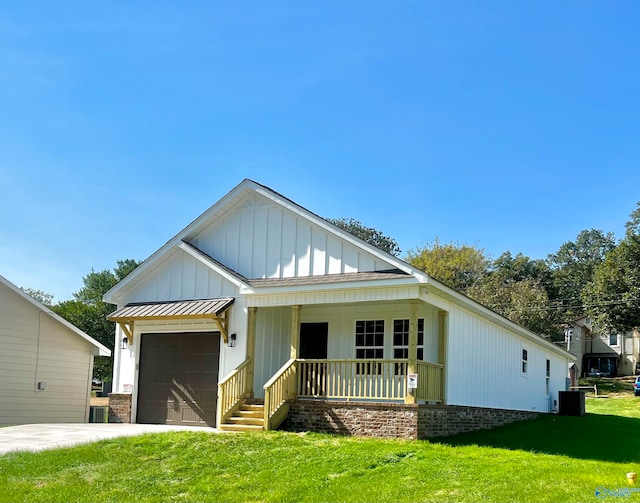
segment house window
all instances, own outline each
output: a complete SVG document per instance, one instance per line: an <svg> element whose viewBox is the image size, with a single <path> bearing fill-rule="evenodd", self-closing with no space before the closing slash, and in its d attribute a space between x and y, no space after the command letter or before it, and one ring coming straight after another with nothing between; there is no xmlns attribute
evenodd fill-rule
<svg viewBox="0 0 640 503"><path fill-rule="evenodd" d="M571 329L569 330L567 330L567 341L570 345L572 343L573 337L573 330Z"/></svg>
<svg viewBox="0 0 640 503"><path fill-rule="evenodd" d="M400 320L394 320L393 343L394 347L393 354L394 359L408 359L409 331L409 319L402 319ZM424 358L424 319L420 318L417 323L417 359L422 361Z"/></svg>
<svg viewBox="0 0 640 503"><path fill-rule="evenodd" d="M526 349L522 349L522 374L526 374L528 370L528 352Z"/></svg>
<svg viewBox="0 0 640 503"><path fill-rule="evenodd" d="M546 361L546 395L548 396L550 393L550 361L548 358Z"/></svg>
<svg viewBox="0 0 640 503"><path fill-rule="evenodd" d="M384 355L384 320L366 320L366 321L356 321L356 339L355 343L356 349L356 359L382 359ZM381 374L382 366L377 364L358 364L357 371L360 374ZM370 367L374 365L375 369Z"/></svg>
<svg viewBox="0 0 640 503"><path fill-rule="evenodd" d="M610 334L609 337L609 345L612 346L617 346L618 344L618 334Z"/></svg>

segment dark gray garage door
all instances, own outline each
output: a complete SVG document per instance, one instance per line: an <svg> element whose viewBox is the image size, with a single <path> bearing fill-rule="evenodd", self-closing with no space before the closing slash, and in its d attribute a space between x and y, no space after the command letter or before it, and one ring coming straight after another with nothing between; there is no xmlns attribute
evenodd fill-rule
<svg viewBox="0 0 640 503"><path fill-rule="evenodd" d="M137 423L188 425L215 426L220 337L219 333L171 333L169 334L142 334L139 369Z"/></svg>

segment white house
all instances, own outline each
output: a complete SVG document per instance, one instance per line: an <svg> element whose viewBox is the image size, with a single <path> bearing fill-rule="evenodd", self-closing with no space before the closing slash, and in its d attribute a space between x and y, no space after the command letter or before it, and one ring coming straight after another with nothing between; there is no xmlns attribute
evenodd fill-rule
<svg viewBox="0 0 640 503"><path fill-rule="evenodd" d="M552 410L558 393L566 387L567 366L574 356L428 276L423 272L349 234L274 191L251 180L245 180L173 238L103 297L118 307L110 319L117 321L112 403L122 421L210 425L228 429L277 427L283 420L288 428L417 438L494 425Z"/></svg>
<svg viewBox="0 0 640 503"><path fill-rule="evenodd" d="M88 421L94 356L110 356L110 350L32 298L0 275L0 424L83 422Z"/></svg>

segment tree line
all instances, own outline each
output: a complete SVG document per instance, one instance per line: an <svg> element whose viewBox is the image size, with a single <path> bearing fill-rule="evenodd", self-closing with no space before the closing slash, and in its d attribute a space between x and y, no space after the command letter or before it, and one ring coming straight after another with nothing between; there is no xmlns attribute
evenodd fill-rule
<svg viewBox="0 0 640 503"><path fill-rule="evenodd" d="M583 315L589 315L601 330L626 332L640 325L640 202L630 216L624 237L617 242L613 234L594 229L581 231L574 241L567 241L545 259L532 259L520 253L514 255L508 250L494 260L480 248L464 244L433 242L409 251L401 258L411 265L516 323L553 341L563 340L562 324ZM106 319L117 307L102 301L103 295L136 268L142 262L132 259L119 260L113 270L92 271L83 278L83 287L69 300L54 304L52 295L38 290L23 288L27 293L110 349L114 349L115 324ZM327 219L342 229L396 257L401 257L401 250L396 240L351 218ZM106 381L112 380L113 358L95 357L94 377Z"/></svg>
<svg viewBox="0 0 640 503"><path fill-rule="evenodd" d="M437 239L431 243L409 251L401 258L406 262L516 323L552 341L561 341L564 337L562 324L584 315L590 316L595 326L602 332L626 332L640 325L640 202L630 215L624 237L617 242L613 233L595 229L582 230L574 240L563 243L557 251L542 259L533 259L520 253L514 255L508 250L494 260L479 247L455 243L442 243ZM333 224L399 258L402 252L396 240L373 228L366 227L356 219L328 219Z"/></svg>

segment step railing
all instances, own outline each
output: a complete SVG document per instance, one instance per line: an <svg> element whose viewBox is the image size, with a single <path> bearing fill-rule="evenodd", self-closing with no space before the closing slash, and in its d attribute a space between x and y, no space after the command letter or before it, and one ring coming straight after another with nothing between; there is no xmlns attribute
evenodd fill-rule
<svg viewBox="0 0 640 503"><path fill-rule="evenodd" d="M230 374L218 384L217 423L219 425L225 423L228 418L238 409L242 401L251 391L252 383L251 364L251 360L247 359L242 363Z"/></svg>
<svg viewBox="0 0 640 503"><path fill-rule="evenodd" d="M287 401L296 396L297 386L297 363L295 359L290 359L264 386L264 426L265 430L269 430L277 428L287 416L289 407Z"/></svg>

